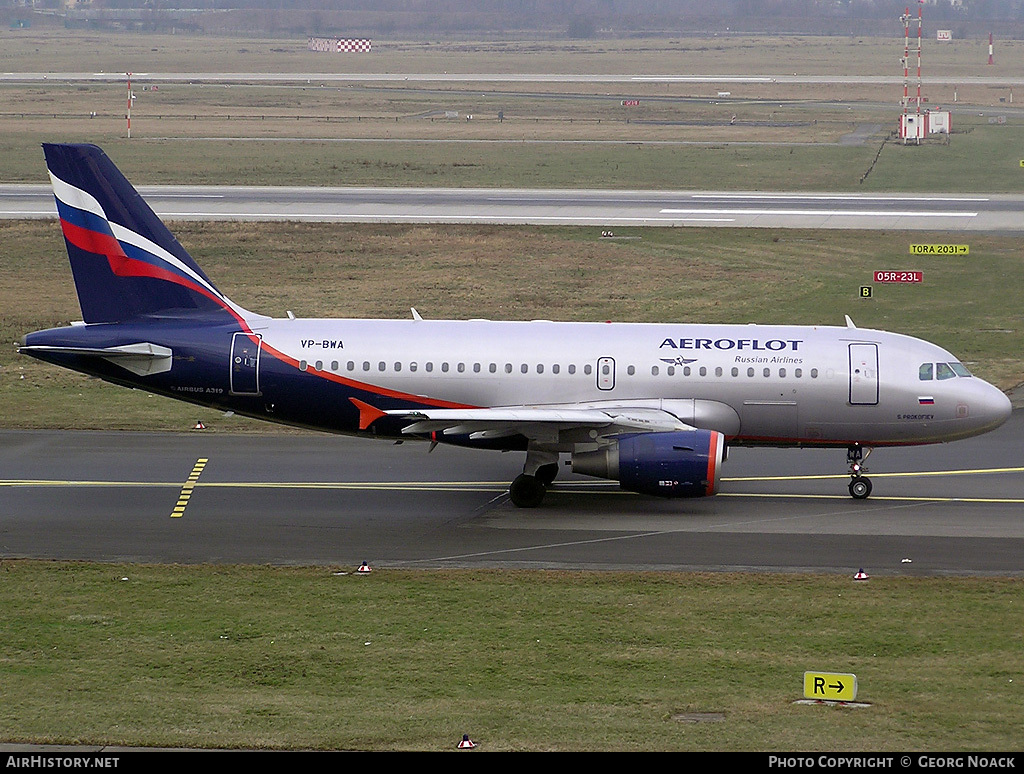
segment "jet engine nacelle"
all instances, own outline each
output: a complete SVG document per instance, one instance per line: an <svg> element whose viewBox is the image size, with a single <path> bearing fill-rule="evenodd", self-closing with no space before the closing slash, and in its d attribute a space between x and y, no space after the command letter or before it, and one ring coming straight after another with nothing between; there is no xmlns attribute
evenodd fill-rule
<svg viewBox="0 0 1024 774"><path fill-rule="evenodd" d="M725 456L726 446L724 434L716 431L695 430L623 435L610 445L595 451L580 452L572 454L572 471L587 475L619 481L620 487L629 491L666 497L699 497L715 495L718 490L720 468Z"/></svg>

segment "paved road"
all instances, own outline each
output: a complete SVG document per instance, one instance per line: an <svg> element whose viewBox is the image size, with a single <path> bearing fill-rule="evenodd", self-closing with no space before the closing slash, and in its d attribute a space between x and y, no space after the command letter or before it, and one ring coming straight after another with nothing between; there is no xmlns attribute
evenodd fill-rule
<svg viewBox="0 0 1024 774"><path fill-rule="evenodd" d="M416 222L592 225L598 227L703 225L736 227L878 229L1018 232L1024 230L1024 195L1008 195L805 193L493 189L145 186L138 189L158 214L169 219L202 220L218 219L365 222ZM55 217L53 198L49 186L0 184L0 218Z"/></svg>
<svg viewBox="0 0 1024 774"><path fill-rule="evenodd" d="M932 447L877 450L868 462L875 485L872 499L856 502L846 495L845 451L732 449L720 496L703 500L669 501L624 493L613 483L569 475L558 482L540 509L517 509L507 501L506 486L522 465L521 455L440 448L322 435L229 436L206 432L166 435L111 433L0 431L0 556L151 562L216 562L320 564L353 568L365 559L373 566L430 567L463 566L612 569L814 571L851 574L863 566L870 574L1024 574L1024 449L1019 441L1024 429L1024 412L1016 411L1005 427L980 438ZM206 460L183 515L171 516L184 486L199 460Z"/></svg>

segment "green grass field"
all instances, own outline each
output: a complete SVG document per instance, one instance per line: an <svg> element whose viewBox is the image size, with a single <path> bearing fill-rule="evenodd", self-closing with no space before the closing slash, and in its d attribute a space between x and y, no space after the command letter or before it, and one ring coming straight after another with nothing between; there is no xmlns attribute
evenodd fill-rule
<svg viewBox="0 0 1024 774"><path fill-rule="evenodd" d="M55 743L342 750L446 750L468 733L482 750L955 751L1013 751L1024 734L1024 633L1019 580L875 578L864 584L845 577L708 574L377 570L367 578L326 568L155 567L4 561L0 566L5 592L0 601L5 636L0 646L0 722L5 740ZM801 705L804 670L856 673L863 708Z"/></svg>
<svg viewBox="0 0 1024 774"><path fill-rule="evenodd" d="M89 141L101 145L134 183L364 186L658 189L665 190L782 190L874 192L887 191L939 193L1019 192L1024 184L1024 168L1020 167L1024 125L990 125L979 119L964 119L948 145L937 141L922 147L903 146L882 132L864 145L844 146L821 143L741 145L741 135L727 126L710 130L734 138L692 145L643 139L593 143L568 139L536 139L530 126L521 138L486 140L462 137L458 125L444 138L351 140L300 136L294 140L167 137L125 139L111 132L43 130L10 132L0 138L0 179L10 182L45 182L41 141ZM847 122L832 130L832 140L856 127Z"/></svg>

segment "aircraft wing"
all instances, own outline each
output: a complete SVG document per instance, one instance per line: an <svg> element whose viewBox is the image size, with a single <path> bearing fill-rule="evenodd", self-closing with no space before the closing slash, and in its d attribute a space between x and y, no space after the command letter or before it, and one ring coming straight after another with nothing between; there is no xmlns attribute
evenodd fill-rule
<svg viewBox="0 0 1024 774"><path fill-rule="evenodd" d="M468 435L473 440L522 435L535 442L548 443L571 440L575 430L584 432L580 440L592 441L601 436L639 432L657 432L694 429L673 415L658 409L630 407L576 408L569 406L543 407L513 406L492 408L389 410L383 413L389 416L402 417L415 420L401 431L406 434Z"/></svg>

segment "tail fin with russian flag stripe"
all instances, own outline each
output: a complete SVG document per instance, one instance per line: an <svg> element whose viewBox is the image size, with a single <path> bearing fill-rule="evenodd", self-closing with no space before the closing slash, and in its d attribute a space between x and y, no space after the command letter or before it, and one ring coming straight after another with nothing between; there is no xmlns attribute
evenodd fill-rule
<svg viewBox="0 0 1024 774"><path fill-rule="evenodd" d="M44 151L84 321L88 323L120 322L173 310L177 313L226 311L236 317L245 312L222 295L150 207L100 148L83 144L43 144Z"/></svg>

